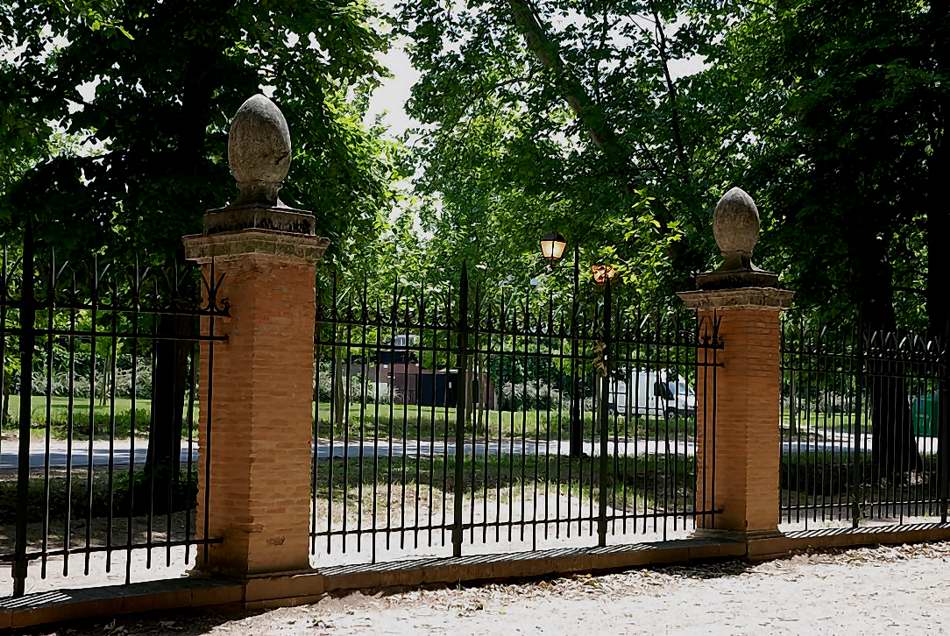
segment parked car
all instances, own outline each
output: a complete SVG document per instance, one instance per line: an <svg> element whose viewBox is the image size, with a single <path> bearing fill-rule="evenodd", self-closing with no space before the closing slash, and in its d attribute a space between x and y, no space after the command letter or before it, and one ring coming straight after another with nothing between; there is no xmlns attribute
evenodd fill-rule
<svg viewBox="0 0 950 636"><path fill-rule="evenodd" d="M626 379L612 378L609 385L609 408L618 414L666 416L695 414L696 398L694 390L682 376L674 374L666 370L632 369Z"/></svg>

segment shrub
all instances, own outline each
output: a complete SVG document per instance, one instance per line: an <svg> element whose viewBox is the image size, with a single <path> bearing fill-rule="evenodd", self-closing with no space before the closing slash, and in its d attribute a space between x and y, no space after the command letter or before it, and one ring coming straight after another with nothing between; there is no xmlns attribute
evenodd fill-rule
<svg viewBox="0 0 950 636"><path fill-rule="evenodd" d="M516 383L508 382L502 385L499 396L502 409L511 410L530 409L528 410L557 408L561 397L560 392L544 383L529 382ZM565 397L564 402L569 403Z"/></svg>
<svg viewBox="0 0 950 636"><path fill-rule="evenodd" d="M89 439L89 415L88 406L75 405L73 409L72 433L74 439ZM54 438L65 439L69 429L68 409L55 405L51 411L51 429ZM99 439L109 438L110 433L110 415L107 409L97 408L94 413L93 422L93 437ZM128 410L115 412L115 438L128 438L132 429L132 412ZM137 436L144 436L148 434L151 422L151 415L149 409L135 409L135 427ZM45 428L46 422L45 408L33 409L32 420L34 428ZM187 417L183 417L182 426L182 437L188 437ZM192 423L196 432L199 425L197 416Z"/></svg>

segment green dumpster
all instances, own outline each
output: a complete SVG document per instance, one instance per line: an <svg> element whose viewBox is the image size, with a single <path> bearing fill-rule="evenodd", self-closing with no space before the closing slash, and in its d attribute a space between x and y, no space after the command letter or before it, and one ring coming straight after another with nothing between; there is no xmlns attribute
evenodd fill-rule
<svg viewBox="0 0 950 636"><path fill-rule="evenodd" d="M919 396L912 401L911 412L915 435L926 437L935 437L938 433L938 396L936 392L931 393Z"/></svg>

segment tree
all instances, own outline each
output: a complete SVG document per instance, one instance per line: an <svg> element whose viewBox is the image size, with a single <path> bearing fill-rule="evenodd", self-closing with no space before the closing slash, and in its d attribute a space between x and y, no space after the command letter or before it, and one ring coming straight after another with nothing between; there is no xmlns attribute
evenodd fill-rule
<svg viewBox="0 0 950 636"><path fill-rule="evenodd" d="M933 179L945 167L945 150L948 68L945 47L949 27L946 3L921 4L896 1L865 3L799 1L751 8L728 34L709 74L723 85L729 82L756 95L771 113L742 117L752 125L749 171L773 214L774 234L784 253L773 253L807 305L831 307L833 312L857 319L867 333L879 333L875 345L899 327L915 326L943 336L947 325L946 301L942 292L950 261L933 252L948 216L945 186ZM879 474L889 476L921 466L911 425L908 389L898 362L872 360L869 364L874 445L873 462ZM828 303L827 299L838 297L847 304Z"/></svg>
<svg viewBox="0 0 950 636"><path fill-rule="evenodd" d="M384 73L375 56L386 48L379 15L369 4L356 0L299 1L204 0L191 2L88 0L81 2L13 2L0 5L0 73L8 97L0 107L2 157L16 157L0 166L0 213L14 227L28 215L34 216L37 239L65 259L102 249L126 268L137 258L154 265L174 265L182 259L180 236L200 230L203 210L224 205L233 193L226 165L226 131L230 117L247 97L269 87L290 123L296 153L283 199L316 212L318 230L332 239L332 258L353 259L358 246L376 236L391 202L390 182L395 178L392 145L379 139L380 130L362 125L368 95ZM187 348L172 341L157 345L149 468L177 464ZM186 336L194 326L189 319L162 319L157 329L160 336ZM49 140L64 136L76 142L67 148L55 147Z"/></svg>
<svg viewBox="0 0 950 636"><path fill-rule="evenodd" d="M548 229L558 229L593 258L609 260L644 292L685 285L690 272L704 267L712 243L706 230L709 210L718 190L717 166L703 160L723 141L702 115L707 87L691 77L676 77L675 61L708 54L727 14L703 3L558 0L540 3L523 0L474 2L462 8L428 0L401 5L400 23L411 44L410 57L423 76L414 88L409 110L427 127L416 149L424 172L416 190L435 199L423 219L436 235L451 236L436 247L471 262L497 262L500 253L526 255L536 253L536 239ZM690 15L688 24L679 24L681 15Z"/></svg>
<svg viewBox="0 0 950 636"><path fill-rule="evenodd" d="M535 238L553 225L592 257L621 263L625 279L642 294L662 296L685 285L685 274L714 262L707 218L716 195L737 182L755 195L763 216L764 233L756 256L798 293L799 305L821 317L859 321L867 331L893 332L898 326L927 328L936 335L947 332L949 302L941 291L950 266L947 250L936 249L948 222L946 126L947 106L947 3L790 1L775 3L709 3L555 0L484 0L459 8L432 1L404 3L401 16L415 64L424 74L413 94L412 111L428 128L419 150L425 172L419 188L437 202L423 218L443 237L433 248L477 262L498 262L501 253L524 254L516 270L528 271ZM871 388L875 444L892 452L873 458L880 474L890 475L919 467L904 383L891 380ZM675 63L701 57L702 71L677 77ZM869 369L882 377L894 369Z"/></svg>

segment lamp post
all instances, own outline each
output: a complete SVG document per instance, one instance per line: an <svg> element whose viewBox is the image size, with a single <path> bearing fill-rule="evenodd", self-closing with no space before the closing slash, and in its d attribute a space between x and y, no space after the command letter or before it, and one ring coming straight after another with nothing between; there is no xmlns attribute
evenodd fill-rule
<svg viewBox="0 0 950 636"><path fill-rule="evenodd" d="M571 389L570 394L569 451L570 457L581 457L583 449L583 423L580 413L581 402L579 369L577 363L579 358L578 341L579 252L576 244L573 249L574 256L573 269L573 289L571 319ZM565 238L559 232L549 232L540 239L541 256L548 262L550 268L562 259L567 243Z"/></svg>

